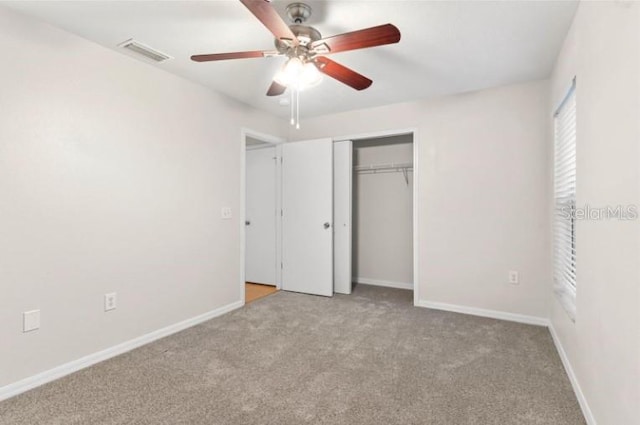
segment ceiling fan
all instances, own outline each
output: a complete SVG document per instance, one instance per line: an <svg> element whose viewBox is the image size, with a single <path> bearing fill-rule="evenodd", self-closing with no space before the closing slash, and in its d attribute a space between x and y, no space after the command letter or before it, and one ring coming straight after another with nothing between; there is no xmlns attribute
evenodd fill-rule
<svg viewBox="0 0 640 425"><path fill-rule="evenodd" d="M315 28L303 25L311 14L311 8L303 3L291 3L286 10L292 25L287 25L272 6L269 0L239 0L275 37L275 51L252 51L197 55L191 56L192 61L203 62L236 59L278 56L287 56L287 61L275 78L267 92L267 96L277 96L283 94L288 87L298 91L317 84L321 78L320 73L327 75L357 90L366 89L372 84L372 80L326 57L329 54L390 44L399 42L401 37L400 31L393 24L387 24L325 38Z"/></svg>

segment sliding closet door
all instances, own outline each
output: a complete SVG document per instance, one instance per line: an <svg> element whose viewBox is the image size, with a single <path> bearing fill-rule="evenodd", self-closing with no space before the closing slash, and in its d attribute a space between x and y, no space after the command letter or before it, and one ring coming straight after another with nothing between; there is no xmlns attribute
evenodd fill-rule
<svg viewBox="0 0 640 425"><path fill-rule="evenodd" d="M287 143L282 146L283 161L282 168L282 200L283 204L282 221L282 286L283 290L327 296L333 296L333 233L332 229L333 203L332 139L323 139L310 141Z"/></svg>
<svg viewBox="0 0 640 425"><path fill-rule="evenodd" d="M351 141L334 142L334 240L334 292L344 294L350 294L352 289L352 267L351 263L352 241L352 178L353 172L352 145Z"/></svg>

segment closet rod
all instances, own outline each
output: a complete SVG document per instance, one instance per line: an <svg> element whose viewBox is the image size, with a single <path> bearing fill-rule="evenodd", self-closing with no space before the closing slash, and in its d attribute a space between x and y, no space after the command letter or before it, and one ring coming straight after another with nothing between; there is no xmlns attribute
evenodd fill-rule
<svg viewBox="0 0 640 425"><path fill-rule="evenodd" d="M402 172L405 181L408 186L409 182L408 173L413 171L413 163L390 163L388 164L362 165L354 166L354 172L360 174L370 174L385 173Z"/></svg>
<svg viewBox="0 0 640 425"><path fill-rule="evenodd" d="M413 163L387 163L385 164L357 165L353 167L355 172L388 171L401 171L406 170L413 171Z"/></svg>

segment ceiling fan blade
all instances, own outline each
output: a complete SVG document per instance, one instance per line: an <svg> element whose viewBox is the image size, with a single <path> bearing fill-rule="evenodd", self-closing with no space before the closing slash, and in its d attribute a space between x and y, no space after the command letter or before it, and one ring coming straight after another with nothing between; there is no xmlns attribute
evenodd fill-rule
<svg viewBox="0 0 640 425"><path fill-rule="evenodd" d="M283 20L272 6L268 0L240 0L253 14L277 39L284 40L290 40L294 46L298 46L298 41L296 37L284 20Z"/></svg>
<svg viewBox="0 0 640 425"><path fill-rule="evenodd" d="M272 51L247 51L245 52L233 52L229 53L209 54L194 55L190 57L193 61L200 62L217 61L222 60L266 57L274 56L278 54L278 52Z"/></svg>
<svg viewBox="0 0 640 425"><path fill-rule="evenodd" d="M320 56L314 59L315 62L319 70L323 73L357 90L363 90L367 88L372 84L372 80L340 64L325 57Z"/></svg>
<svg viewBox="0 0 640 425"><path fill-rule="evenodd" d="M391 24L387 24L338 35L315 41L311 45L311 49L315 49L317 53L322 54L334 53L378 46L396 43L400 41L401 35L397 27Z"/></svg>
<svg viewBox="0 0 640 425"><path fill-rule="evenodd" d="M287 87L278 83L275 81L273 81L267 92L267 96L276 96L280 95L284 93Z"/></svg>

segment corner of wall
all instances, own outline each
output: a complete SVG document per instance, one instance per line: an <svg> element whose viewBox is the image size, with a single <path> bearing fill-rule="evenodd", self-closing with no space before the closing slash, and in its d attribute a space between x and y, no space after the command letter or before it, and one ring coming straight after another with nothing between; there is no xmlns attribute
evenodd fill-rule
<svg viewBox="0 0 640 425"><path fill-rule="evenodd" d="M552 320L548 320L548 326L551 336L564 368L568 376L573 389L583 414L588 425L597 425L595 418L580 385L579 381L575 373L559 337L556 331Z"/></svg>

